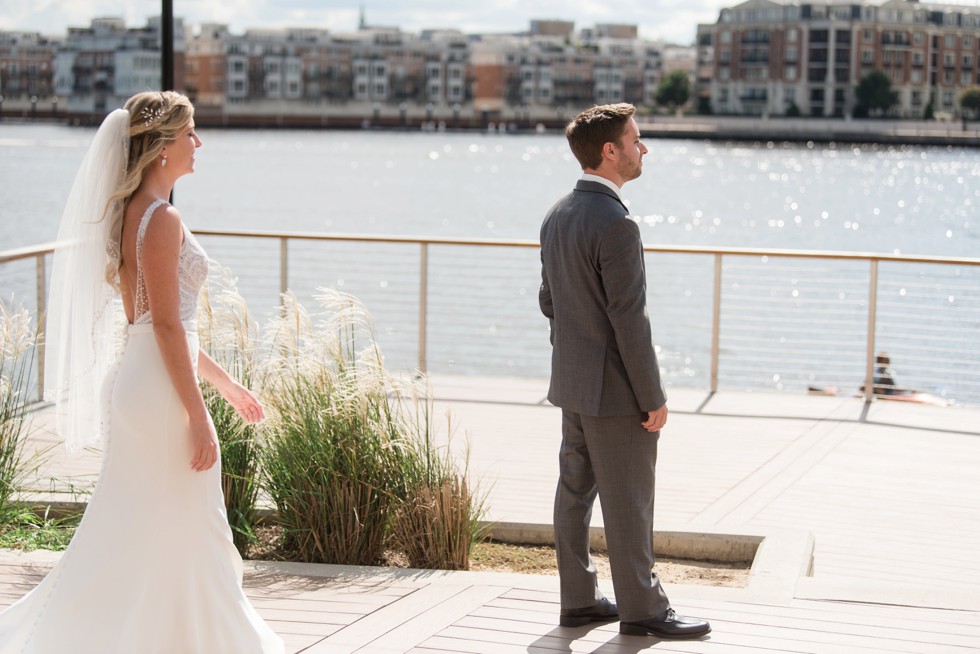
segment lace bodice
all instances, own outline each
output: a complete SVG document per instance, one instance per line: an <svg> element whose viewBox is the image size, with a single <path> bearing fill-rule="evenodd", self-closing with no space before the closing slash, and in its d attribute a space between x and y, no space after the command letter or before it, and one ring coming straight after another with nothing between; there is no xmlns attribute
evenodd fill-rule
<svg viewBox="0 0 980 654"><path fill-rule="evenodd" d="M178 271L178 282L180 298L180 320L187 321L195 319L199 293L208 275L208 259L206 253L189 230L183 225L183 242L180 249ZM141 218L138 228L136 245L137 281L135 316L135 324L147 324L152 323L141 263L144 236L153 213L164 201L159 199L152 202Z"/></svg>

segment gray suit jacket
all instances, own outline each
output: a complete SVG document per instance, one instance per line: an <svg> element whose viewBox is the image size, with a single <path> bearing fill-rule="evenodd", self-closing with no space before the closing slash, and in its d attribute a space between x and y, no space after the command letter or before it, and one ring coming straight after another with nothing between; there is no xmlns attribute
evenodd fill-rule
<svg viewBox="0 0 980 654"><path fill-rule="evenodd" d="M629 212L612 190L599 183L579 180L574 191L557 202L548 213L540 230L542 269L542 282L539 293L540 308L551 324L552 370L548 400L563 409L590 416L608 416L638 414L658 409L666 403L653 344L646 302L646 273L638 224L626 216Z"/></svg>

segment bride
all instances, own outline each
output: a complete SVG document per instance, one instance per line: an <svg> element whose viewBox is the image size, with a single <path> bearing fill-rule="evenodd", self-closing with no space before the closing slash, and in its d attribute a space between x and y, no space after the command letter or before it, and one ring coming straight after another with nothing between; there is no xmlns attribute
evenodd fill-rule
<svg viewBox="0 0 980 654"><path fill-rule="evenodd" d="M261 403L199 348L194 319L199 292L207 274L207 256L167 200L177 179L194 171L194 155L201 142L194 129L194 109L187 98L175 92L139 93L105 119L79 171L64 213L54 263L47 326L46 396L57 402L59 431L72 451L105 439L100 478L76 534L57 565L35 589L0 615L0 653L77 654L282 654L283 643L257 614L241 590L242 566L227 523L220 482L220 458L216 434L198 386L198 375L213 384L246 422L264 418ZM128 323L120 356L115 357L113 301L120 294Z"/></svg>

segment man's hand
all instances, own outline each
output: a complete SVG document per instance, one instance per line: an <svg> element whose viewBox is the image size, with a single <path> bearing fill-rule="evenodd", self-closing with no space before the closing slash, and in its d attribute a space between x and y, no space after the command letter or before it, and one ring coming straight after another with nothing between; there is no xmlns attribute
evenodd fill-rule
<svg viewBox="0 0 980 654"><path fill-rule="evenodd" d="M641 424L648 432L655 432L661 430L667 422L668 410L666 405L657 410L648 412L648 419Z"/></svg>

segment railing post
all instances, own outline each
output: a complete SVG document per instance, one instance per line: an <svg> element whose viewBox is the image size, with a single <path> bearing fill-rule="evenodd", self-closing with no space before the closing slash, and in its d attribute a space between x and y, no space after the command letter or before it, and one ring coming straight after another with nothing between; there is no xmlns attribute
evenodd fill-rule
<svg viewBox="0 0 980 654"><path fill-rule="evenodd" d="M864 389L865 402L870 403L874 396L873 380L874 376L876 324L876 313L878 278L878 259L871 259L870 264L868 326L866 361L866 367Z"/></svg>
<svg viewBox="0 0 980 654"><path fill-rule="evenodd" d="M283 302L283 295L288 291L288 237L280 237L280 306Z"/></svg>
<svg viewBox="0 0 980 654"><path fill-rule="evenodd" d="M43 401L44 395L45 341L46 292L46 267L45 254L41 253L36 256L36 294L37 338L36 342L37 380L37 401Z"/></svg>
<svg viewBox="0 0 980 654"><path fill-rule="evenodd" d="M716 393L718 386L720 335L721 284L722 280L722 254L714 254L714 263L713 300L711 357L710 372L710 393Z"/></svg>
<svg viewBox="0 0 980 654"><path fill-rule="evenodd" d="M427 260L428 244L423 241L420 245L420 270L419 293L419 309L418 332L419 363L418 368L421 373L425 373L427 368L427 354L426 350L427 338L427 289L428 265Z"/></svg>

